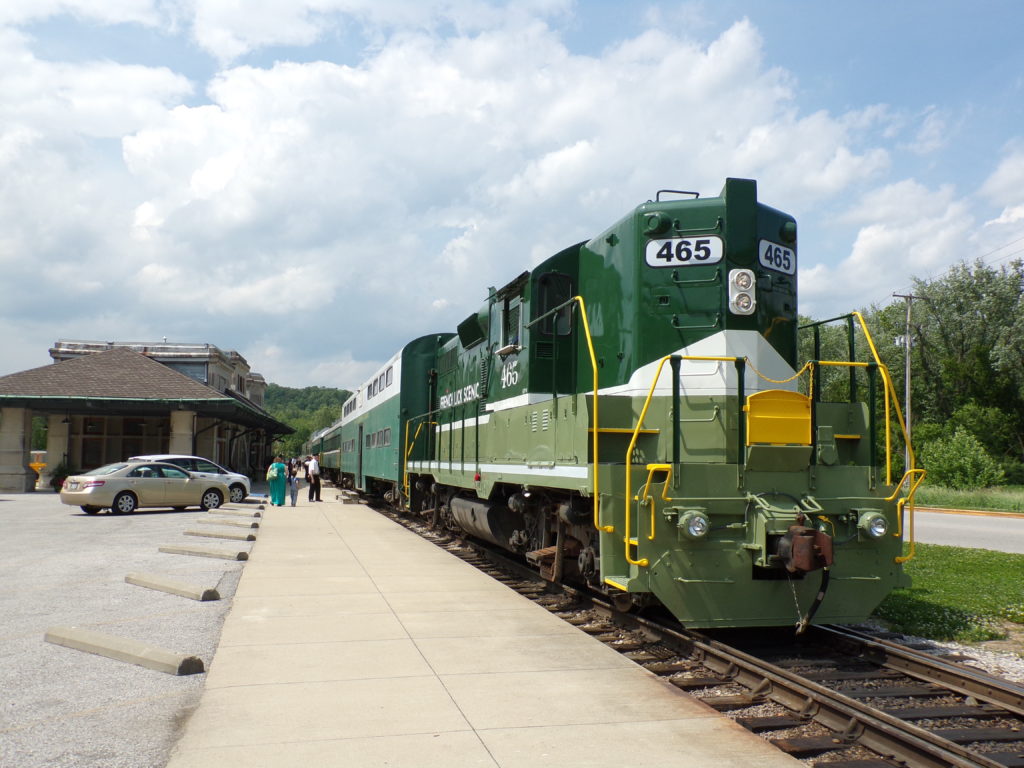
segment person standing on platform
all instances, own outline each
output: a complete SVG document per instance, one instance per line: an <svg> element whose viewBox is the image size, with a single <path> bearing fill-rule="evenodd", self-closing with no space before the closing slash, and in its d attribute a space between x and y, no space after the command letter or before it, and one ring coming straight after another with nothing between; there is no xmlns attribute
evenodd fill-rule
<svg viewBox="0 0 1024 768"><path fill-rule="evenodd" d="M285 495L287 484L287 470L280 456L275 456L273 463L268 467L266 478L269 485L271 505L276 506L284 506Z"/></svg>
<svg viewBox="0 0 1024 768"><path fill-rule="evenodd" d="M299 484L297 459L292 459L288 464L288 489L291 501L291 506L295 507L297 503Z"/></svg>
<svg viewBox="0 0 1024 768"><path fill-rule="evenodd" d="M309 484L308 501L312 502L320 502L321 487L319 463L316 456L312 455L308 456L307 473L307 481Z"/></svg>

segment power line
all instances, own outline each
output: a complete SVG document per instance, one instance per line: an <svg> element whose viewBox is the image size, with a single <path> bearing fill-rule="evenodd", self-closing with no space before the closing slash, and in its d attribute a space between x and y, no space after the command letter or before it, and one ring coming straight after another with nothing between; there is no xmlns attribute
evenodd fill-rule
<svg viewBox="0 0 1024 768"><path fill-rule="evenodd" d="M1024 248L1019 249L985 263L986 257L1024 240L1024 236L1017 238L976 257L975 260L978 260L989 266L994 265L1018 255L1024 254ZM938 271L929 274L923 279L932 280L938 279L948 273L958 264L963 262L957 262L957 264L950 264ZM910 291L913 284L905 284L900 290ZM892 296L899 296L893 292Z"/></svg>

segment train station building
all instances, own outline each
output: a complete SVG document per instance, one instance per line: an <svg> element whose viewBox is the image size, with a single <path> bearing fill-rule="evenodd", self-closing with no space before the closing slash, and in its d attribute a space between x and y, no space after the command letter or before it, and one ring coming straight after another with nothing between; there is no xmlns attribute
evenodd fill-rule
<svg viewBox="0 0 1024 768"><path fill-rule="evenodd" d="M46 465L40 472L41 487L48 487L52 477L86 470L136 455L171 453L200 455L248 476L268 465L273 438L294 431L262 409L266 382L260 374L251 372L243 356L206 344L58 341L49 351L53 364L0 377L0 492L27 492L36 486L36 472L29 466L33 417L46 418Z"/></svg>

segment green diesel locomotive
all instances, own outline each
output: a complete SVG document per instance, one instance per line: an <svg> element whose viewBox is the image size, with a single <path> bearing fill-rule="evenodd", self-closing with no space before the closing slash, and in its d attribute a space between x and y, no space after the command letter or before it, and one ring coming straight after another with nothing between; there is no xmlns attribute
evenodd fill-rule
<svg viewBox="0 0 1024 768"><path fill-rule="evenodd" d="M452 333L412 341L352 397L338 426L341 482L382 496L416 514L520 554L550 580L587 582L607 591L621 606L659 601L687 627L766 626L864 620L893 587L902 584L902 488L920 483L921 469L893 477L890 428L902 423L888 374L881 362L818 361L798 364L797 227L793 217L757 202L755 181L729 178L718 198L663 191L593 239L562 251L498 289ZM844 402L825 402L820 395L820 372L839 369L850 371L850 396ZM882 433L886 450L874 449Z"/></svg>

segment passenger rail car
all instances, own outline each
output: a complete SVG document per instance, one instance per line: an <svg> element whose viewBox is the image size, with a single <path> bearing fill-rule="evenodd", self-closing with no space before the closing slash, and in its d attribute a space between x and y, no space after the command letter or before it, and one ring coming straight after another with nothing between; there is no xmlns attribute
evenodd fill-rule
<svg viewBox="0 0 1024 768"><path fill-rule="evenodd" d="M449 336L429 336L414 376L402 375L400 400L375 417L365 385L349 421L342 423L342 447L356 440L364 453L342 453L342 473L361 489L383 491L412 510L522 555L551 580L585 580L604 589L626 605L659 601L686 625L697 627L782 625L796 621L852 622L864 619L903 577L900 488L904 480L920 483L921 469L893 478L891 455L875 456L875 435L901 420L888 374L881 362L819 361L797 364L797 227L793 217L757 202L755 181L730 178L717 198L660 194L591 240L569 247L497 290ZM849 402L822 402L816 380L824 366L844 366L852 372ZM391 427L391 440L374 455L366 435Z"/></svg>
<svg viewBox="0 0 1024 768"><path fill-rule="evenodd" d="M428 411L434 391L431 376L435 365L438 346L453 335L449 333L423 336L407 344L393 356L343 404L343 413L340 422L340 472L342 486L383 496L389 501L398 502L397 490L403 475L406 453L403 449L404 428L411 417ZM425 440L410 452L408 458L419 459L425 456L429 441Z"/></svg>

